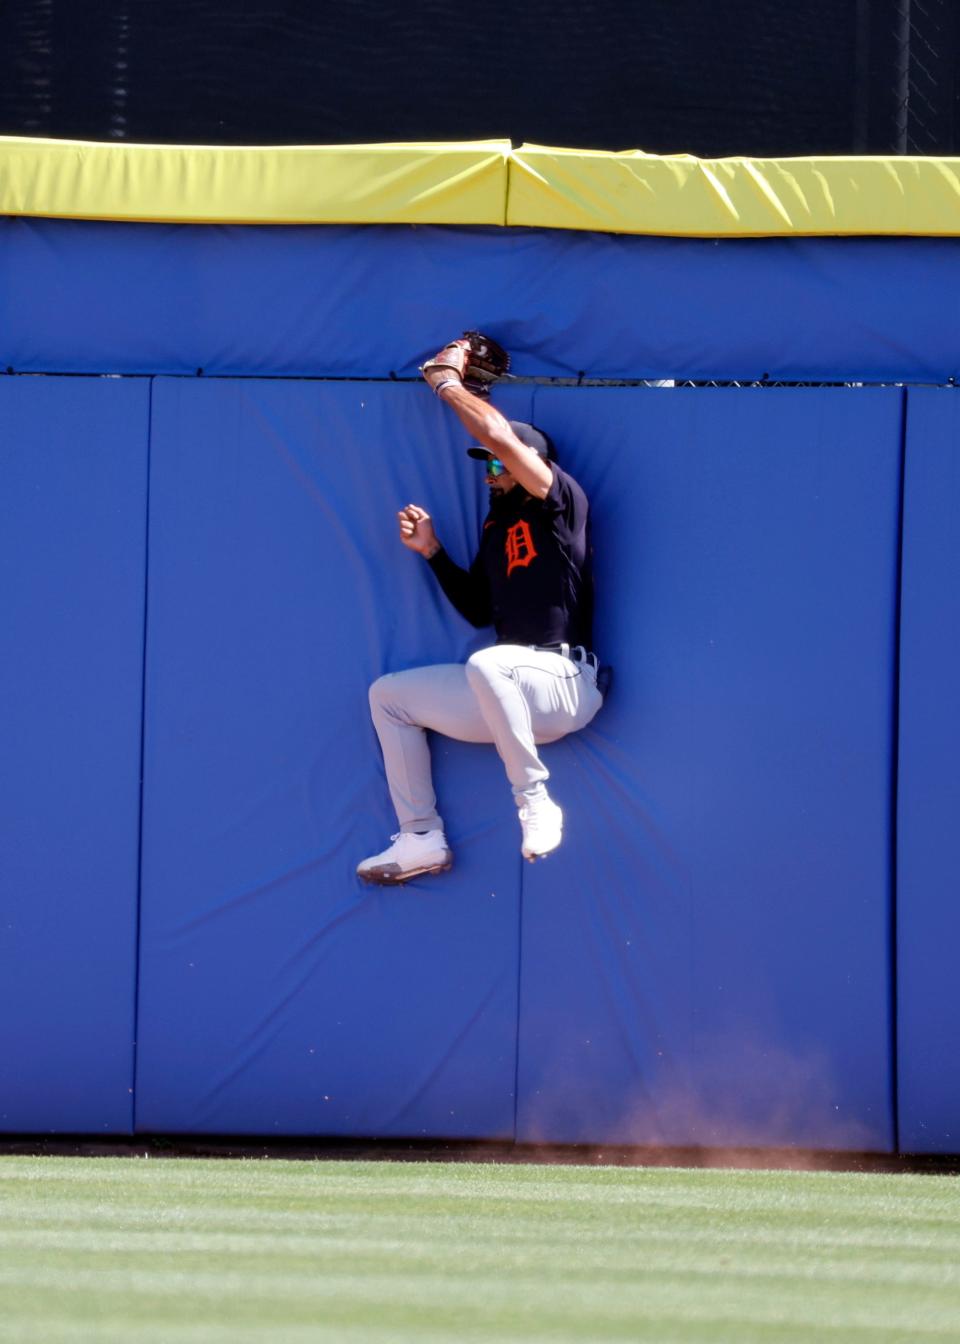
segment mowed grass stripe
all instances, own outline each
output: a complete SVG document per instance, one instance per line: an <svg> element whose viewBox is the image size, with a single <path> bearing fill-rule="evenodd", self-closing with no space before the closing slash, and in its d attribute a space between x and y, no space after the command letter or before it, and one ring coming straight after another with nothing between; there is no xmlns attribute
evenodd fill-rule
<svg viewBox="0 0 960 1344"><path fill-rule="evenodd" d="M13 1341L155 1340L163 1344L303 1340L388 1344L422 1341L713 1341L750 1344L754 1341L960 1341L960 1187L954 1177L456 1164L35 1158L0 1157L0 1339Z"/></svg>

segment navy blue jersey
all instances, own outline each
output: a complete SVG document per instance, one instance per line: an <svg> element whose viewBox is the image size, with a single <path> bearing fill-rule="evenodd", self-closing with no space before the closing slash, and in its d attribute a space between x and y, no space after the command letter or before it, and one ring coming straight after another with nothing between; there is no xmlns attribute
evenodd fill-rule
<svg viewBox="0 0 960 1344"><path fill-rule="evenodd" d="M502 496L494 496L482 530L479 551L468 572L458 567L442 549L429 561L444 591L458 611L475 626L494 625L498 643L533 644L567 643L592 647L593 592L588 500L578 483L555 464L550 464L554 479L544 501L531 496L519 485Z"/></svg>

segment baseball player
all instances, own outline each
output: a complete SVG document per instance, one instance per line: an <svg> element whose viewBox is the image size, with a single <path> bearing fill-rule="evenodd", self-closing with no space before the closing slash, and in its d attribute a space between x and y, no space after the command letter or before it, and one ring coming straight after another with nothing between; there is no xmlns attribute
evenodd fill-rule
<svg viewBox="0 0 960 1344"><path fill-rule="evenodd" d="M381 676L370 688L370 705L400 830L387 849L360 862L357 874L366 881L390 885L451 868L452 856L435 798L426 728L462 741L493 744L501 757L518 806L524 858L533 860L550 854L562 841L563 813L545 789L549 773L537 749L589 724L602 705L597 659L590 650L593 599L587 498L579 485L557 464L551 440L533 425L509 421L483 397L463 384L469 356L463 340L446 347L421 370L430 387L453 409L477 443L467 453L484 464L491 499L476 558L466 571L445 553L426 508L411 502L398 513L400 542L426 560L453 606L476 627L494 626L497 641L460 664L429 666Z"/></svg>

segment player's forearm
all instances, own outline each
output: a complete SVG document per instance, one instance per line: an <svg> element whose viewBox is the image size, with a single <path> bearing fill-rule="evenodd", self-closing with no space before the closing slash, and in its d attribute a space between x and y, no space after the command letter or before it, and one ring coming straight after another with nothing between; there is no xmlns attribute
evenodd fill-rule
<svg viewBox="0 0 960 1344"><path fill-rule="evenodd" d="M493 405L470 392L459 382L452 379L441 386L439 397L454 410L468 432L496 456L513 438L507 419Z"/></svg>
<svg viewBox="0 0 960 1344"><path fill-rule="evenodd" d="M441 385L438 396L454 409L467 430L495 457L501 461L507 469L532 496L542 499L546 497L552 483L552 473L547 464L530 452L515 435L508 420L495 407L471 393L459 383L452 381Z"/></svg>

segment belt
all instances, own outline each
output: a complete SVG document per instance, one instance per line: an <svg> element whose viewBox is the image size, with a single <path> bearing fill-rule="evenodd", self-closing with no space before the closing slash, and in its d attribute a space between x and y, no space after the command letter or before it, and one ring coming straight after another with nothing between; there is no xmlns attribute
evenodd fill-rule
<svg viewBox="0 0 960 1344"><path fill-rule="evenodd" d="M576 662L583 664L593 672L597 687L601 694L606 698L612 683L612 668L600 665L596 654L587 650L582 646L571 646L565 643L546 644L530 645L532 649L557 653Z"/></svg>
<svg viewBox="0 0 960 1344"><path fill-rule="evenodd" d="M553 643L551 644L537 644L529 646L535 650L553 652L577 662L585 664L596 672L599 668L599 661L596 654L587 650L582 646L571 646L566 643Z"/></svg>

